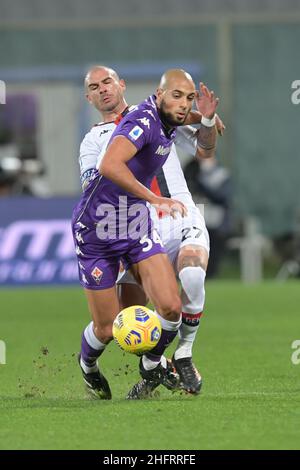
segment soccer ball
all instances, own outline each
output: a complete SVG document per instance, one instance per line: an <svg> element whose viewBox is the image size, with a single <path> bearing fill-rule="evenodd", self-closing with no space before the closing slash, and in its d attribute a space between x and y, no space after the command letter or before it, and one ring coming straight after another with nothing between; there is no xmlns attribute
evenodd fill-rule
<svg viewBox="0 0 300 470"><path fill-rule="evenodd" d="M161 335L161 325L157 316L148 308L141 306L132 306L122 310L117 316L113 324L113 336L120 348L127 352L140 355L150 350L155 347L159 340Z"/></svg>

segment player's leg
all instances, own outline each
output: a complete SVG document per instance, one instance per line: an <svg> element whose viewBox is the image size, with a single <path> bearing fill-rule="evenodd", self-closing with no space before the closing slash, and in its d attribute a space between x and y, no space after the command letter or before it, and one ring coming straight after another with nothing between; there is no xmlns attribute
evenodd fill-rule
<svg viewBox="0 0 300 470"><path fill-rule="evenodd" d="M97 361L112 338L112 324L119 311L119 304L115 287L101 290L95 290L85 289L92 320L83 332L82 337L80 356L79 357L80 365L88 390L97 397L103 399L111 399L111 392L107 381L100 371Z"/></svg>
<svg viewBox="0 0 300 470"><path fill-rule="evenodd" d="M178 387L178 377L174 372L172 365L165 360L162 361L163 354L166 348L173 340L176 336L181 322L181 303L176 280L173 268L166 254L157 254L134 264L131 268L135 271L135 275L140 277L143 286L143 290L153 303L162 326L162 332L161 337L157 345L148 353L143 356L140 361L140 373L143 380L134 386L130 391L127 398L134 399L144 398L150 395L153 390L159 385L162 384L170 389L174 389Z"/></svg>
<svg viewBox="0 0 300 470"><path fill-rule="evenodd" d="M117 287L119 300L121 309L134 305L147 305L148 299L142 287L134 277L129 270L123 276L119 278ZM166 372L164 375L163 385L172 389L179 387L179 376L174 373L174 367L171 361L162 356L161 361ZM139 388L143 385L143 395L146 396L150 394L153 390L153 386L151 386L149 391L149 385L145 386L145 381L143 381L139 384ZM134 388L134 398L136 398L136 385ZM142 362L139 368L144 369ZM157 367L157 362L154 363L153 367ZM145 375L146 371L142 371L142 374ZM131 391L131 395L133 395L133 391ZM132 396L128 396L128 398L132 398ZM141 398L140 393L138 398ZM149 366L149 361L147 365ZM144 361L146 362L144 357Z"/></svg>
<svg viewBox="0 0 300 470"><path fill-rule="evenodd" d="M133 305L141 305L145 306L148 301L147 297L142 287L139 283L134 277L130 271L124 271L119 274L117 282L117 288L120 306L120 310Z"/></svg>
<svg viewBox="0 0 300 470"><path fill-rule="evenodd" d="M123 309L133 305L140 305L144 306L147 305L148 300L142 288L137 284L130 284L122 283L118 285L118 293L120 305L120 309Z"/></svg>
<svg viewBox="0 0 300 470"><path fill-rule="evenodd" d="M106 346L112 338L112 323L119 310L119 304L116 291L115 283L117 278L119 267L119 262L118 258L113 256L108 257L107 249L96 246L95 250L91 249L95 246L86 242L91 236L89 229L82 224L77 223L74 227L74 238L78 263L80 282L84 289L87 299L92 320L87 326L82 333L81 349L79 356L79 361L84 380L87 386L88 390L98 397L104 399L111 399L111 392L107 381L100 371L98 365L98 359L104 351ZM94 252L99 252L96 257Z"/></svg>
<svg viewBox="0 0 300 470"><path fill-rule="evenodd" d="M124 260L127 270L129 267L135 279L139 280L147 297L151 300L162 323L163 331L161 341L154 352L154 355L161 356L165 347L163 343L169 344L177 334L178 328L181 322L181 301L174 270L166 253L159 235L153 227L149 216L148 237L144 236L132 244Z"/></svg>
<svg viewBox="0 0 300 470"><path fill-rule="evenodd" d="M114 319L119 311L119 304L115 285L119 270L119 257L106 240L103 244L94 231L87 226L74 215L72 223L74 243L78 262L79 276L80 283L84 289L87 299L92 320L82 333L81 350L79 356L79 362L84 380L90 392L102 399L111 399L111 392L107 381L100 371L98 365L98 359L104 351L106 346L112 338L112 326Z"/></svg>
<svg viewBox="0 0 300 470"><path fill-rule="evenodd" d="M204 286L207 266L208 262L208 252L206 248L198 245L186 245L179 250L177 262L177 270L179 278L181 282L182 290L181 296L182 302L182 323L179 332L179 341L173 357L173 362L178 373L179 373L183 388L188 392L198 394L202 383L201 376L192 362L192 349L199 326L199 321L203 311L205 300L205 290Z"/></svg>

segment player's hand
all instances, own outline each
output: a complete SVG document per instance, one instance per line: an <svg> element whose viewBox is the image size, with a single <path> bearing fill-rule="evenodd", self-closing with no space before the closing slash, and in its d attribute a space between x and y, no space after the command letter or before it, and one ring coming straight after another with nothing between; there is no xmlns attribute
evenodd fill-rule
<svg viewBox="0 0 300 470"><path fill-rule="evenodd" d="M196 92L195 100L196 106L199 112L205 117L209 119L212 119L216 112L217 107L219 102L219 98L215 97L214 92L209 90L204 84L205 83L200 82L199 91Z"/></svg>
<svg viewBox="0 0 300 470"><path fill-rule="evenodd" d="M157 212L163 214L167 214L176 219L178 214L178 213L183 217L187 215L187 209L185 205L181 202L170 198L155 196L151 202L151 206L152 205L156 208Z"/></svg>

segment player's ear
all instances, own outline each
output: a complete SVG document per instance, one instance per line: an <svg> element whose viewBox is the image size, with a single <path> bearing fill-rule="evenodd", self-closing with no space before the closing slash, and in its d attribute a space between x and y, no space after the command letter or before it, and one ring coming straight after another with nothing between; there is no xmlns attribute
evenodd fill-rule
<svg viewBox="0 0 300 470"><path fill-rule="evenodd" d="M161 88L157 88L156 92L157 100L157 104L159 105L161 101L163 95L163 91L165 91Z"/></svg>
<svg viewBox="0 0 300 470"><path fill-rule="evenodd" d="M85 95L87 100L91 105L92 103L91 99L88 93Z"/></svg>
<svg viewBox="0 0 300 470"><path fill-rule="evenodd" d="M161 97L163 93L163 89L161 88L157 88L156 95L157 93L157 97Z"/></svg>
<svg viewBox="0 0 300 470"><path fill-rule="evenodd" d="M125 79L120 79L120 80L119 82L121 87L125 92L126 88L126 84L124 80Z"/></svg>

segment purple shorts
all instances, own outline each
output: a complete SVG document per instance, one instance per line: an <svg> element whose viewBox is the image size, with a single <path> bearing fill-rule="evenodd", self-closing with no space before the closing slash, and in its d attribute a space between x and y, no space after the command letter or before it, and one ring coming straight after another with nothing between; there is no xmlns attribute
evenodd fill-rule
<svg viewBox="0 0 300 470"><path fill-rule="evenodd" d="M79 279L82 286L87 289L100 290L113 287L116 283L119 271L120 260L127 271L133 263L137 263L154 255L166 252L157 233L150 223L146 233L142 238L132 239L133 238L120 239L116 238L103 240L99 239L96 234L96 229L92 229L84 225L84 223L74 221L72 227L76 253L77 254L79 273Z"/></svg>

